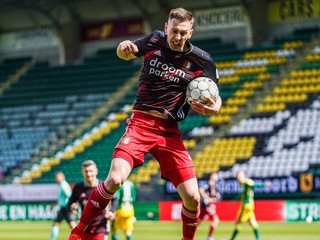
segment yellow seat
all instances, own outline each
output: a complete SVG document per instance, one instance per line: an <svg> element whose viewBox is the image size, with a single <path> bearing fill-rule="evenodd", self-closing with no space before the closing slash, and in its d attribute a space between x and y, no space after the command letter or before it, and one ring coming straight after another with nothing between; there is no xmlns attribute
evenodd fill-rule
<svg viewBox="0 0 320 240"><path fill-rule="evenodd" d="M40 178L42 175L42 171L41 173L40 169L37 171L32 171L30 172L30 176L32 179L36 178Z"/></svg>
<svg viewBox="0 0 320 240"><path fill-rule="evenodd" d="M44 164L40 165L40 171L45 172L47 172L51 170L51 165L49 164Z"/></svg>
<svg viewBox="0 0 320 240"><path fill-rule="evenodd" d="M60 163L60 159L56 158L49 158L49 164L52 166L59 165Z"/></svg>

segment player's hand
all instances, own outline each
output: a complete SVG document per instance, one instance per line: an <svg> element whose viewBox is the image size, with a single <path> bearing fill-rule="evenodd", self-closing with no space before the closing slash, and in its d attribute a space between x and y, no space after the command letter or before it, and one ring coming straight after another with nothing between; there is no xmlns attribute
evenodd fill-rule
<svg viewBox="0 0 320 240"><path fill-rule="evenodd" d="M70 206L70 210L73 215L78 216L78 214L77 210L79 206L78 203L72 203Z"/></svg>
<svg viewBox="0 0 320 240"><path fill-rule="evenodd" d="M115 213L113 212L106 212L105 217L107 219L113 220L115 217Z"/></svg>
<svg viewBox="0 0 320 240"><path fill-rule="evenodd" d="M265 182L265 187L268 187L266 188L271 187L272 183L273 182L267 181L269 182Z"/></svg>
<svg viewBox="0 0 320 240"><path fill-rule="evenodd" d="M212 99L214 98L206 97L207 103L202 103L198 101L194 100L191 102L191 106L193 110L204 116L213 115L218 113L221 107L222 103L220 96L217 99L217 100Z"/></svg>
<svg viewBox="0 0 320 240"><path fill-rule="evenodd" d="M121 42L118 47L118 50L121 51L122 55L122 57L127 58L128 58L132 55L133 55L138 52L138 47L132 42L128 40L124 40L126 41Z"/></svg>

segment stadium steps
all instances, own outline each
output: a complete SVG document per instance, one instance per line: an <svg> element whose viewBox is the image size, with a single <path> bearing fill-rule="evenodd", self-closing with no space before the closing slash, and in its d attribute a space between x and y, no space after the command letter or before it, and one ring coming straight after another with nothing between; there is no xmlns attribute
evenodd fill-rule
<svg viewBox="0 0 320 240"><path fill-rule="evenodd" d="M296 57L287 62L287 64L283 66L280 70L279 74L276 74L272 76L271 80L267 82L262 89L258 89L258 93L253 96L248 102L245 106L241 108L238 114L233 116L230 122L224 125L220 126L213 135L212 137L208 137L204 138L202 142L195 148L194 152L201 150L205 146L210 143L215 139L222 138L228 135L228 133L231 127L241 121L241 119L248 118L256 112L257 106L263 102L266 96L270 95L273 91L273 89L281 84L281 80L290 76L290 71L299 67L305 60L306 55L314 48L314 46L318 45L318 39L313 39L309 42L306 42L304 46Z"/></svg>
<svg viewBox="0 0 320 240"><path fill-rule="evenodd" d="M140 71L134 74L124 85L119 88L119 90L113 93L108 100L107 100L98 108L95 111L90 117L85 120L85 122L72 132L70 133L69 138L73 138L81 134L87 129L88 129L93 126L96 122L104 117L117 102L124 98L125 95L129 92L132 87L138 84L138 76Z"/></svg>
<svg viewBox="0 0 320 240"><path fill-rule="evenodd" d="M283 80L285 79L289 79L291 75L290 75L292 71L299 69L301 65L302 65L306 62L306 58L307 56L312 50L315 46L319 45L319 38L312 38L309 42L305 42L303 48L301 48L295 58L291 59L285 67L281 69L280 74L277 78L273 78L273 81L271 81L269 86L264 89L264 94L259 95L258 98L253 101L251 107L253 108L250 112L255 112L255 108L257 109L259 105L263 106L266 97L268 96L272 96L273 94L272 93L274 89L281 86Z"/></svg>
<svg viewBox="0 0 320 240"><path fill-rule="evenodd" d="M296 57L287 62L287 64L280 68L280 74L272 77L270 81L263 88L259 90L259 94L256 94L256 97L251 99L248 103L247 107L247 111L244 111L235 118L233 122L229 124L229 127L239 122L241 119L246 118L256 111L258 105L263 103L264 99L273 92L274 88L281 86L282 79L289 78L292 70L298 69L301 64L305 62L306 57L315 46L319 44L319 38L314 38L301 49L299 53Z"/></svg>
<svg viewBox="0 0 320 240"><path fill-rule="evenodd" d="M50 145L50 149L45 151L34 158L35 159L24 168L29 168L33 164L39 162L42 157L45 157L61 149L68 143L69 143L76 138L84 134L84 132L91 128L104 118L113 106L125 96L130 90L133 86L137 85L138 81L137 80L139 72L136 72L119 90L115 92L92 113L81 125L74 129L69 132L64 132L60 134L60 138L55 143Z"/></svg>
<svg viewBox="0 0 320 240"><path fill-rule="evenodd" d="M138 82L136 77L131 77L126 83L127 79L122 80L122 77L117 78L117 71L114 74L114 79L119 83L115 84L111 83L111 88L114 84L121 87L117 87L117 91L112 91L109 97L110 101L106 101L91 114L89 118L84 121L81 125L76 125L67 128L61 129L40 144L37 148L36 153L28 163L24 163L21 168L12 169L11 176L5 181L11 181L16 176L21 175L24 170L31 168L33 164L37 164L44 157L50 156L55 152L61 149L86 130L87 130L95 124L97 124L98 120L106 117L105 114L121 100L134 84L137 85ZM105 61L109 61L108 62L112 69L118 66L118 72L120 66L124 66L125 71L123 71L121 76L124 75L132 76L133 73L136 76L140 65L136 64L130 67L130 71L127 74L127 64L123 64L122 62L116 66L115 65L108 54L112 52L112 58L114 58L114 51L108 51L108 53L98 54L90 59L90 61L83 63L83 72L85 73L93 70L91 69L97 65L99 72L103 73L100 67L104 67ZM80 75L74 71L75 67L73 66L66 66L61 69L59 68L53 67L53 69L46 65L42 66L42 64L35 64L45 68L49 71L45 71L45 73L49 72L48 78L51 77L51 71L55 79L59 74L63 77L62 71L68 73L71 77ZM98 62L94 64L89 63L91 60L95 61L95 58L99 58ZM43 71L38 72L34 72L34 74L42 74ZM86 69L87 64L91 66L89 69ZM91 90L89 89L84 89L84 92ZM99 89L100 92L105 90ZM61 78L57 78L58 82ZM94 71L93 74L97 74Z"/></svg>
<svg viewBox="0 0 320 240"><path fill-rule="evenodd" d="M11 85L18 81L21 76L25 73L31 68L32 64L28 63L26 63L22 66L17 67L17 71L13 74L9 76L8 76L7 80L2 82L0 86L0 98L4 92L8 89L9 89Z"/></svg>
<svg viewBox="0 0 320 240"><path fill-rule="evenodd" d="M307 69L317 70L316 64L312 64L310 65L306 64L306 57L312 50L315 46L319 46L319 38L311 40L303 49L301 49L299 57L293 60L291 65L287 66L288 74L282 74L286 76L280 79L282 90L288 89L289 90L291 86L303 86L298 90L307 95L307 100L291 103L286 101L286 107L287 111L295 116L296 111L300 112L308 109L311 103L319 93L319 88L314 86L316 86L315 82L318 78L316 77L319 75L314 75L315 71L307 72L306 68ZM268 142L268 138L271 136L276 136L277 130L271 135L261 136L262 135L253 131L256 131L252 129L253 132L250 134L254 134L260 135L262 142ZM268 119L274 115L275 111L263 113L256 116L266 117ZM262 153L263 145L260 152L256 152L256 157L268 155L268 153ZM311 140L309 139L302 139L297 143L301 144L305 141ZM297 163L301 162L299 158L302 156L298 156ZM304 73L308 74L305 79L303 75ZM313 76L309 76L309 72L313 74ZM276 85L278 90L280 89L279 85ZM274 95L274 91L272 91L270 95ZM314 161L314 158L311 158L310 162ZM251 120L258 119L260 118L251 118ZM276 113L282 113L285 111L280 111ZM312 154L307 152L304 154ZM243 136L243 133L238 136ZM303 168L300 169L305 169L305 164ZM308 76L313 78L311 80ZM281 130L284 126L280 127ZM296 78L292 77L296 75ZM298 79L297 76L301 76ZM250 159L253 161L254 158ZM278 156L280 154L277 152ZM305 161L305 163L309 161Z"/></svg>
<svg viewBox="0 0 320 240"><path fill-rule="evenodd" d="M22 174L24 170L29 169L35 164L39 164L41 159L48 156L52 155L56 152L62 149L69 144L75 139L82 135L100 121L105 118L110 109L128 93L133 86L137 85L138 72L136 72L128 81L115 92L90 115L81 125L76 128L69 129L69 131L63 130L56 134L60 136L58 138L54 136L50 139L46 139L44 143L48 148L45 148L40 152L32 158L31 162L26 163L22 165L22 168L13 172L15 176ZM15 177L11 176L10 181ZM121 136L116 136L119 138Z"/></svg>
<svg viewBox="0 0 320 240"><path fill-rule="evenodd" d="M56 157L52 157L58 162L51 164L50 171L43 171L41 176L36 178L32 179L32 182L37 183L43 182L50 183L54 182L54 173L58 170L65 172L70 182L76 182L81 181L82 177L81 172L81 166L82 162L86 160L91 159L95 161L99 170L99 176L102 180L107 175L110 165L114 147L117 143L120 137L123 133L123 129L125 128L125 122L120 123L115 125L108 131L103 134L100 130L96 136L92 135L86 142L82 138L82 142L80 146L84 146L83 149L78 151L75 147L72 151L68 152L64 152L63 156L60 160Z"/></svg>

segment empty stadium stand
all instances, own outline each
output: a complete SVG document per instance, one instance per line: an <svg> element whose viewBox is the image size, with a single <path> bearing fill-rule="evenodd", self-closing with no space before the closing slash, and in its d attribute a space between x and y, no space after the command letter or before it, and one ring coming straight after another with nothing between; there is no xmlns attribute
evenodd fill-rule
<svg viewBox="0 0 320 240"><path fill-rule="evenodd" d="M110 101L110 105L115 104L114 98L109 99L117 90L122 91L119 86L123 86L127 79L131 76L139 69L140 65L129 62L124 63L118 60L114 50L101 50L94 56L84 59L83 63L75 65L57 66L52 67L45 63L36 63L30 66L28 70L20 75L18 81L10 82L9 75L3 83L11 86L3 90L1 97L0 107L1 115L1 133L3 137L0 144L1 148L0 157L5 172L16 167L22 167L24 163L29 163L26 167L31 168L30 160L37 161L35 158L43 154L49 153L53 149L57 148L71 137L73 131L79 131L79 126L85 122L104 103ZM17 68L22 66L26 59L18 60L5 61L1 64L7 68L6 65L20 64Z"/></svg>

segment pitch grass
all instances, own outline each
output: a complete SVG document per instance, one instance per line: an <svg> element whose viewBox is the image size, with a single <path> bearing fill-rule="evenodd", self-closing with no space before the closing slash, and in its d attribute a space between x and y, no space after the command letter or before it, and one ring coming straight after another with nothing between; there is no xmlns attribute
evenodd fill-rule
<svg viewBox="0 0 320 240"><path fill-rule="evenodd" d="M320 240L320 223L316 222L309 224L303 222L295 223L271 222L259 222L262 240ZM0 240L48 240L50 236L51 226L52 222L44 221L12 221L10 222L0 221ZM133 236L134 240L181 240L181 222L140 221L138 221L135 225L134 235ZM233 222L221 222L218 227L215 233L215 240L226 240L230 238L234 227ZM254 240L254 236L252 231L248 225L243 225L242 230L236 240ZM196 240L205 240L207 231L209 226L209 222L202 222L199 226L196 237ZM66 223L61 223L59 240L66 240L70 230ZM125 239L121 233L119 233L123 240Z"/></svg>

